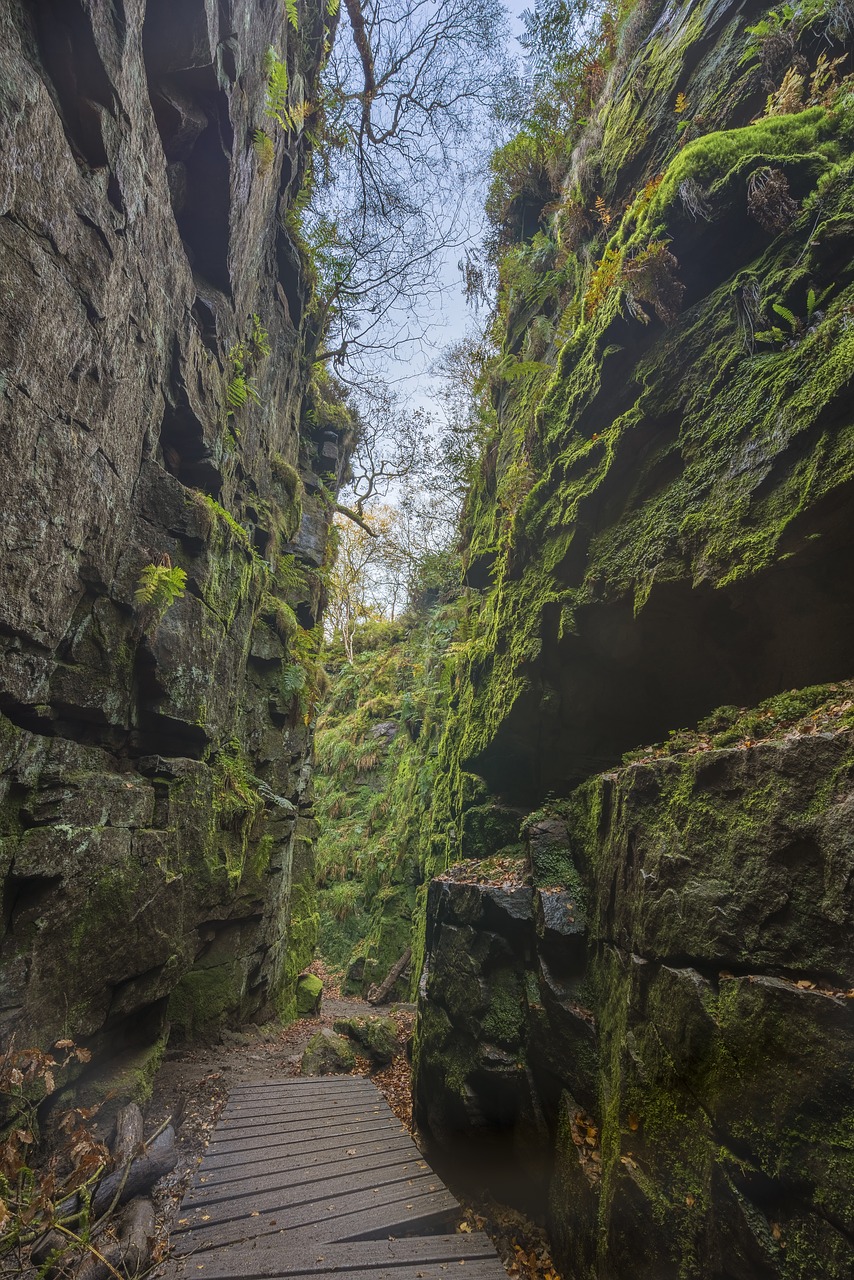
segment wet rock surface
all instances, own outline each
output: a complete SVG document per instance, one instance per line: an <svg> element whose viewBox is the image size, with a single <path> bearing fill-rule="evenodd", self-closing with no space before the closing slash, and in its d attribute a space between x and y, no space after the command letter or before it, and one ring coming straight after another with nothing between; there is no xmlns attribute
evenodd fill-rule
<svg viewBox="0 0 854 1280"><path fill-rule="evenodd" d="M286 135L264 115L267 49L273 47L308 94L316 81L324 7L301 3L299 34L288 27L282 7L247 3L22 4L11 0L0 13L0 411L4 443L4 519L0 542L0 846L4 936L0 948L0 1034L38 1042L71 1033L92 1048L91 1087L143 1088L170 1026L186 1038L213 1033L226 1022L294 1012L294 982L310 957L316 921L306 892L311 881L310 734L305 711L280 674L294 660L276 611L287 601L308 629L318 620L320 585L309 569L325 540L328 514L299 478L314 472L323 440L303 423L312 337L304 322L309 287L286 221L305 163L299 130ZM146 565L186 572L186 591L161 611L141 608L134 595ZM239 347L258 394L241 406L229 401ZM269 128L276 162L265 172L251 143L255 129Z"/></svg>

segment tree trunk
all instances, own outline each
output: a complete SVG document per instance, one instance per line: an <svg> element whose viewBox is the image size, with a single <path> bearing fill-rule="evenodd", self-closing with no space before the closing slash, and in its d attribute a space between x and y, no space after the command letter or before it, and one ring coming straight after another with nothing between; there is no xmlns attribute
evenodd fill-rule
<svg viewBox="0 0 854 1280"><path fill-rule="evenodd" d="M411 960L412 953L411 948L407 948L400 958L392 968L382 983L378 986L371 987L367 997L369 1004L376 1005L385 1003L398 980Z"/></svg>

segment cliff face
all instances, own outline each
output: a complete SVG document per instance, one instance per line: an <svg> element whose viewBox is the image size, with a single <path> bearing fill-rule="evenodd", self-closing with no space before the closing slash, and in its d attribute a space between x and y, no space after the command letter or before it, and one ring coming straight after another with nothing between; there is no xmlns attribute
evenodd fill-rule
<svg viewBox="0 0 854 1280"><path fill-rule="evenodd" d="M827 63L850 53L851 6L812 8L813 26L744 2L636 5L550 217L502 262L501 358L491 380L497 426L466 509L468 582L481 593L462 630L421 863L435 879L428 894L415 1069L416 1112L424 1132L443 1144L504 1141L542 1179L559 1258L570 1274L591 1279L848 1276L854 1267L852 1092L851 712L854 492L854 247L851 82L835 85ZM623 754L704 718L699 730L622 763ZM536 141L519 141L511 156L514 174L535 161Z"/></svg>
<svg viewBox="0 0 854 1280"><path fill-rule="evenodd" d="M456 1151L463 1135L468 1155L480 1145L494 1175L496 1134L505 1134L515 1172L513 1192L528 1179L547 1203L556 1252L573 1277L846 1277L854 1265L852 1202L854 1151L851 1135L852 990L854 739L833 717L816 732L795 732L747 750L733 747L649 759L584 784L569 801L533 816L526 824L529 858L494 872L486 862L470 864L431 883L416 1079L417 1118L424 1131Z"/></svg>
<svg viewBox="0 0 854 1280"><path fill-rule="evenodd" d="M1 863L3 917L0 1012L4 1039L83 1038L94 1052L93 1073L126 1082L149 1063L168 1026L191 1034L230 1019L292 1010L294 977L310 956L316 919L304 891L311 878L308 786L317 622L328 511L321 487L338 483L337 439L318 428L317 404L306 400L313 332L310 275L297 247L293 206L305 168L304 136L265 115L271 49L287 71L291 107L312 98L329 23L322 5L301 2L295 30L278 2L10 0L1 11L0 266L4 505L0 569ZM134 600L145 571L157 586L148 604Z"/></svg>
<svg viewBox="0 0 854 1280"><path fill-rule="evenodd" d="M852 614L852 417L851 93L818 90L817 60L845 54L830 17L810 37L750 56L748 27L764 17L763 5L731 3L638 6L618 50L609 86L578 148L549 233L513 250L506 294L503 361L493 385L500 428L468 507L469 580L487 590L478 639L469 646L461 754L496 790L528 804L618 760L622 752L728 704L751 705L779 691L849 676ZM788 62L803 91L782 92ZM769 84L776 92L763 116Z"/></svg>

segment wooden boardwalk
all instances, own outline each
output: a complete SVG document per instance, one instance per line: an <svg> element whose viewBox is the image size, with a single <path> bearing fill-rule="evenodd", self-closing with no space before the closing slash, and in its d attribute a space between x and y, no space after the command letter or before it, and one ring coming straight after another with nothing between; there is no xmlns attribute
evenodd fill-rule
<svg viewBox="0 0 854 1280"><path fill-rule="evenodd" d="M426 1163L411 1138L372 1083L360 1076L286 1079L234 1088L184 1203L173 1237L174 1256L166 1271L167 1280L273 1280L277 1277L365 1276L373 1280L433 1279L453 1273L477 1280L507 1280L505 1272L488 1237L481 1233L460 1234L454 1230L462 1217L459 1204Z"/></svg>

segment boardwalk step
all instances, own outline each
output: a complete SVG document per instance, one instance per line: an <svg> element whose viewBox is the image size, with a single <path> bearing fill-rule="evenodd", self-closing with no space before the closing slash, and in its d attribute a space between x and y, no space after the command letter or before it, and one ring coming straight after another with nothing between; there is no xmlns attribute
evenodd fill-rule
<svg viewBox="0 0 854 1280"><path fill-rule="evenodd" d="M173 1236L174 1257L165 1270L166 1280L265 1280L333 1275L374 1280L437 1280L449 1274L462 1274L473 1280L501 1280L505 1274L489 1239L480 1233L452 1234L461 1214L459 1204L433 1171L373 1085L360 1076L278 1081L235 1088L184 1203Z"/></svg>

